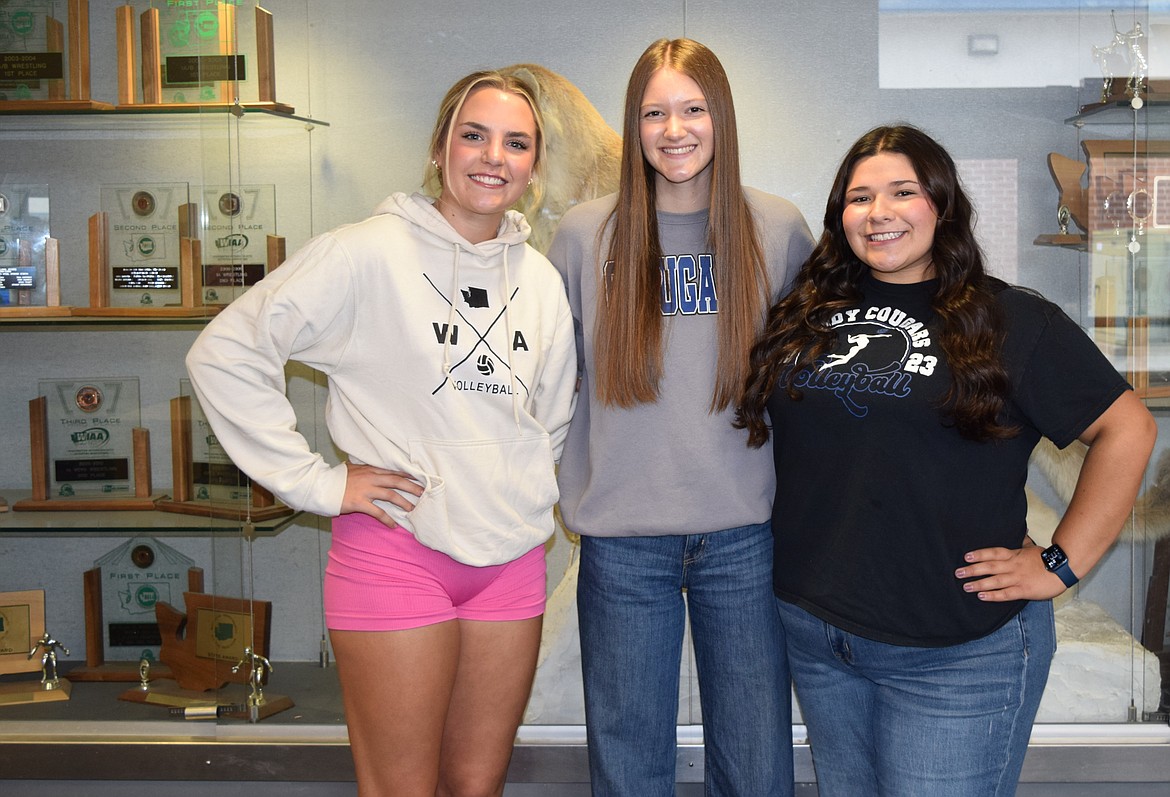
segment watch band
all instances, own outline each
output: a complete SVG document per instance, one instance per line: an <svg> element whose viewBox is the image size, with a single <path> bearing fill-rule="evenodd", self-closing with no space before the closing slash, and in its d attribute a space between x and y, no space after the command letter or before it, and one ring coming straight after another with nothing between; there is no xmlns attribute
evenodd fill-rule
<svg viewBox="0 0 1170 797"><path fill-rule="evenodd" d="M1060 546L1054 543L1041 552L1042 559L1047 570L1057 575L1068 589L1078 583L1079 579L1072 570L1068 562L1068 557Z"/></svg>

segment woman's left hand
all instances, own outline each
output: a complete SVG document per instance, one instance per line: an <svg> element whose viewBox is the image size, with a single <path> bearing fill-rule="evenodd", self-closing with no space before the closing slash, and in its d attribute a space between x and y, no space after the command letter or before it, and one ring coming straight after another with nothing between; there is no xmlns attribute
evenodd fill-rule
<svg viewBox="0 0 1170 797"><path fill-rule="evenodd" d="M963 584L965 592L974 593L979 600L994 602L1018 600L1040 600L1052 598L1060 594L1066 589L1060 578L1046 569L1040 556L1041 548L1033 544L1026 544L1021 549L1014 549L999 547L979 549L966 554L964 558L968 564L954 571L957 579L973 579Z"/></svg>
<svg viewBox="0 0 1170 797"><path fill-rule="evenodd" d="M1132 390L1126 390L1078 437L1088 447L1072 498L1052 537L1066 553L1071 571L1082 579L1088 574L1116 539L1124 523L1129 519L1157 433L1157 426L1150 412ZM963 589L984 601L1036 600L1052 598L1065 590L1062 580L1044 567L1040 548L1026 539L1022 548L1016 549L998 547L979 549L966 553L964 559L967 564L954 571L957 579L973 579L963 584Z"/></svg>

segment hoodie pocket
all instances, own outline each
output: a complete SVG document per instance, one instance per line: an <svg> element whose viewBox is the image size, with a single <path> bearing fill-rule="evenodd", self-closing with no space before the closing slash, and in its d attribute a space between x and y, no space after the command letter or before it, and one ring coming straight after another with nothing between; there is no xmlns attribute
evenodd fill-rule
<svg viewBox="0 0 1170 797"><path fill-rule="evenodd" d="M428 487L406 518L419 541L464 563L480 566L511 561L547 539L554 530L552 509L558 498L550 441L547 434L532 437L454 442L421 438L410 440L409 451L414 468L425 475Z"/></svg>

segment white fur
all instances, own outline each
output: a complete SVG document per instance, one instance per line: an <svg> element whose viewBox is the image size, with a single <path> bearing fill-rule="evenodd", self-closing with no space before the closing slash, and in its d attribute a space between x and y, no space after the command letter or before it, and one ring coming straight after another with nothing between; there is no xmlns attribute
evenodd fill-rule
<svg viewBox="0 0 1170 797"><path fill-rule="evenodd" d="M1137 538L1154 540L1170 535L1170 451L1164 451L1158 459L1154 479L1135 503L1130 523L1126 524L1123 534ZM1045 437L1033 452L1032 461L1045 476L1059 497L1067 504L1073 494L1087 448L1081 442L1074 442L1061 451ZM1053 519L1042 513L1053 511L1047 507L1041 510L1038 497L1029 492L1028 531L1039 545L1048 527L1046 539L1050 540L1058 518Z"/></svg>
<svg viewBox="0 0 1170 797"><path fill-rule="evenodd" d="M516 64L499 70L505 74L515 75L529 84L535 91L535 98L543 119L546 153L542 168L540 201L534 204L528 193L517 207L527 218L533 230L529 243L539 251L546 252L561 217L574 204L615 192L618 188L621 136L607 125L601 115L578 88L563 76L536 64Z"/></svg>

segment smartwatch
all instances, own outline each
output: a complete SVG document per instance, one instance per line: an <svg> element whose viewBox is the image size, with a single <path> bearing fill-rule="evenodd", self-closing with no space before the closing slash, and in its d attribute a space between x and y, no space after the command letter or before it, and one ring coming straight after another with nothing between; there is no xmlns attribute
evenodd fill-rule
<svg viewBox="0 0 1170 797"><path fill-rule="evenodd" d="M1066 587L1072 587L1080 580L1073 572L1069 565L1066 553L1057 544L1053 544L1041 552L1041 556L1046 569L1059 577Z"/></svg>

